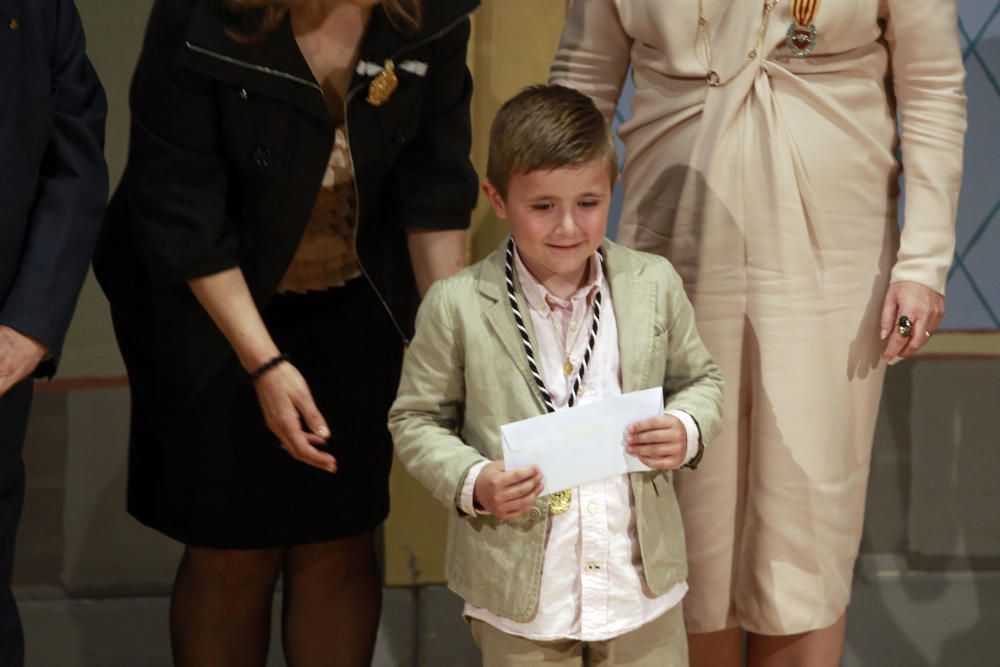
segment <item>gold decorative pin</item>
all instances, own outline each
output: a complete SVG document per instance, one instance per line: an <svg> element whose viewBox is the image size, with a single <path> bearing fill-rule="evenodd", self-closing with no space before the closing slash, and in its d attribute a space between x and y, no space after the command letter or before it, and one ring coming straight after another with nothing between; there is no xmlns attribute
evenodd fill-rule
<svg viewBox="0 0 1000 667"><path fill-rule="evenodd" d="M16 18L11 18L8 25L10 31L15 32L19 29L20 25Z"/></svg>
<svg viewBox="0 0 1000 667"><path fill-rule="evenodd" d="M395 73L394 64L391 59L385 61L384 68L373 80L369 86L367 100L372 105L378 107L386 103L391 97L398 86L398 78Z"/></svg>
<svg viewBox="0 0 1000 667"><path fill-rule="evenodd" d="M565 490L553 493L548 496L548 503L550 511L555 515L560 515L566 513L570 508L572 500L572 489Z"/></svg>

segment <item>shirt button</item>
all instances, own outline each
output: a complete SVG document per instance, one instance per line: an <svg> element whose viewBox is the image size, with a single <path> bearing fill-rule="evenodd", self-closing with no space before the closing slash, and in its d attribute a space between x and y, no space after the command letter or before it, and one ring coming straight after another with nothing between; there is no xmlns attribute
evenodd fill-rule
<svg viewBox="0 0 1000 667"><path fill-rule="evenodd" d="M570 324L570 330L575 331L579 329L579 323L577 320L573 320Z"/></svg>
<svg viewBox="0 0 1000 667"><path fill-rule="evenodd" d="M595 572L600 570L600 566L598 563L594 562L589 562L586 566L587 571L591 572Z"/></svg>
<svg viewBox="0 0 1000 667"><path fill-rule="evenodd" d="M259 147L254 150L253 157L253 161L256 166L261 169L266 169L270 167L272 154L270 149L263 147Z"/></svg>
<svg viewBox="0 0 1000 667"><path fill-rule="evenodd" d="M597 514L598 510L598 508L596 504L592 503L588 505L588 512L592 515Z"/></svg>
<svg viewBox="0 0 1000 667"><path fill-rule="evenodd" d="M540 509L534 506L529 513L529 518L533 521L537 521L541 519L542 513Z"/></svg>

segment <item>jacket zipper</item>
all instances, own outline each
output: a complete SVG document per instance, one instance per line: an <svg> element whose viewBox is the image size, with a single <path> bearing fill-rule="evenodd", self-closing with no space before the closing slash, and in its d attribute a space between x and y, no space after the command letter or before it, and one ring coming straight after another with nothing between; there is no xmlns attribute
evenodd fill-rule
<svg viewBox="0 0 1000 667"><path fill-rule="evenodd" d="M345 133L348 139L348 155L352 173L355 199L354 223L352 233L352 245L359 268L376 295L403 341L404 345L408 346L410 341L404 333L391 309L380 291L375 284L360 258L357 245L359 222L360 194L357 183L348 118L348 107L350 102L357 93L366 86L360 83L349 91L344 100L344 117ZM189 50L224 62L268 75L286 79L314 89L323 97L323 90L317 83L288 73L239 60L195 45L186 40L185 45ZM472 14L472 10L464 13L446 26L433 34L415 43L406 46L394 53L389 59L394 62L403 55L438 39L447 34Z"/></svg>
<svg viewBox="0 0 1000 667"><path fill-rule="evenodd" d="M322 95L322 89L318 84L282 71L269 68L239 60L198 46L189 42L185 42L186 47L193 52L208 56L226 63L253 70L261 73L286 79L307 86L316 90Z"/></svg>

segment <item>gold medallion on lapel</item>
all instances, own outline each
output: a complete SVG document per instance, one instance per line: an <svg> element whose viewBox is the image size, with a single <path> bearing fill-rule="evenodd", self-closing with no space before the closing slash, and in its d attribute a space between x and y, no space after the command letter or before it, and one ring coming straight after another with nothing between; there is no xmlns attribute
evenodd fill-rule
<svg viewBox="0 0 1000 667"><path fill-rule="evenodd" d="M367 100L372 105L378 107L386 103L391 97L398 86L398 79L395 73L394 64L391 59L385 61L384 68L373 80L369 86Z"/></svg>

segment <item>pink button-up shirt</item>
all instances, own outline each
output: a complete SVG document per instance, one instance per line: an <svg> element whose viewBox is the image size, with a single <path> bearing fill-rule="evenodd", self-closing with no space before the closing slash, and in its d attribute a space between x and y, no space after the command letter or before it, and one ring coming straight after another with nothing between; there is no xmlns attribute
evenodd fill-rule
<svg viewBox="0 0 1000 667"><path fill-rule="evenodd" d="M684 581L657 598L646 587L639 546L633 500L628 475L620 475L573 489L571 508L566 513L550 516L538 604L531 620L516 622L466 604L464 615L487 622L504 632L536 640L574 639L595 642L619 636L650 622L679 603L688 590ZM558 410L566 407L574 378L563 372L567 344L574 369L578 367L585 351L593 317L593 299L599 290L602 295L601 321L592 359L582 383L577 402L581 405L622 394L617 325L608 287L595 255L590 262L590 281L567 300L551 294L526 268L515 252L515 265L520 286L528 306L536 343L535 353L546 388ZM466 477L460 498L461 510L473 515L473 489L485 462L473 467ZM669 411L684 423L688 438L687 462L697 453L699 434L694 420L684 412Z"/></svg>

